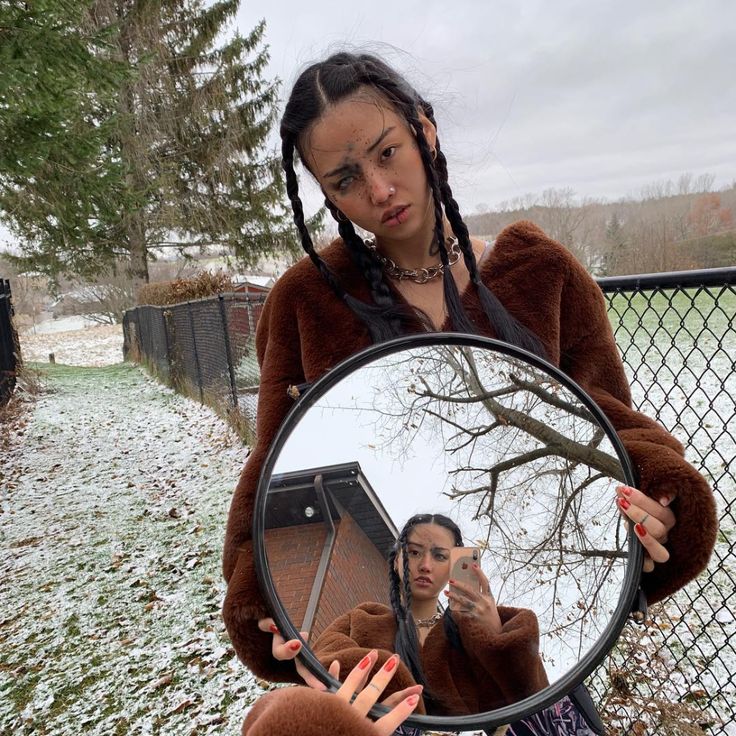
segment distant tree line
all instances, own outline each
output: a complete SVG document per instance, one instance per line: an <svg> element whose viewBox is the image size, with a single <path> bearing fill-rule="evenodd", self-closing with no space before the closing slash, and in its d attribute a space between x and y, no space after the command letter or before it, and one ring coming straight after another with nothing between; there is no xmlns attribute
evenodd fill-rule
<svg viewBox="0 0 736 736"><path fill-rule="evenodd" d="M532 220L572 251L591 273L601 276L732 266L736 264L736 184L720 191L712 191L715 178L708 174L697 177L684 173L677 182L667 181L648 186L641 191L641 197L608 202L586 198L578 199L570 188L548 189L540 195L527 195L502 203L496 211L482 211L465 219L472 233L493 238L506 226L520 219Z"/></svg>

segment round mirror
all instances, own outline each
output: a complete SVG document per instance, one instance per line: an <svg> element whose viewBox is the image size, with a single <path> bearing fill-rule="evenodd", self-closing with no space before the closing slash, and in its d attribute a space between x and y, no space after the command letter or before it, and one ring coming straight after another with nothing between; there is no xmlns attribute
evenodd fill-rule
<svg viewBox="0 0 736 736"><path fill-rule="evenodd" d="M425 714L412 717L406 724L444 729L488 728L518 720L560 699L590 672L613 644L631 608L641 569L641 548L616 509L616 486L635 483L628 457L611 426L592 400L560 371L526 352L486 338L434 333L403 338L372 347L332 370L303 395L280 429L262 471L254 521L258 574L277 621L287 638L308 631L303 660L329 686L337 685L323 668L344 648L354 658L371 648L392 651L402 606L412 617L419 640L419 664L425 679ZM466 560L479 555L479 566L447 597L448 581L463 574L455 564L454 545L466 547ZM418 514L441 515L442 521L426 519L397 541L408 520ZM481 623L471 610L475 600L483 610ZM453 527L462 533L461 546L452 535ZM478 584L472 595L460 586ZM474 593L493 600L486 605Z"/></svg>

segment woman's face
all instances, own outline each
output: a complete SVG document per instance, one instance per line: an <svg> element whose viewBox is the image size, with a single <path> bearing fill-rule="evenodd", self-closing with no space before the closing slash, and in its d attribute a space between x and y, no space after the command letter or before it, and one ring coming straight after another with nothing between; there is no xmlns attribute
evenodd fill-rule
<svg viewBox="0 0 736 736"><path fill-rule="evenodd" d="M416 139L405 119L378 96L367 91L360 91L327 109L310 130L304 141L304 151L307 164L328 198L355 224L372 233L379 239L406 240L426 231L434 223L434 210L431 195ZM435 146L436 130L425 116L419 115L430 149Z"/></svg>
<svg viewBox="0 0 736 736"><path fill-rule="evenodd" d="M437 524L418 524L409 533L407 539L407 552L412 595L415 600L437 599L449 580L450 570L450 549L455 546L454 536L448 529ZM403 559L400 553L396 565L399 576L403 580Z"/></svg>

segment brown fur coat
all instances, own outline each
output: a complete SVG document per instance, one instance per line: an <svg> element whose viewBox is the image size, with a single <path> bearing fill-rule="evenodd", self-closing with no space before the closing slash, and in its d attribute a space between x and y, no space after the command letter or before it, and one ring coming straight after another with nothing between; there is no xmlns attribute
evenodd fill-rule
<svg viewBox="0 0 736 736"><path fill-rule="evenodd" d="M569 252L528 221L506 227L481 265L481 277L511 313L542 339L549 359L585 389L597 401L620 435L639 473L641 490L656 499L670 495L677 523L668 536L669 561L643 576L642 584L650 602L661 600L694 578L706 565L715 541L717 522L713 495L704 479L683 459L682 445L654 421L630 408L630 392L609 323L601 290ZM300 682L292 662L277 662L271 655L271 635L258 631L256 620L269 614L255 576L251 535L254 496L260 470L272 438L292 403L286 387L315 381L338 362L372 344L367 329L329 288L313 264L305 258L282 275L270 294L258 325L256 343L261 370L256 443L241 475L230 507L222 566L228 587L222 614L237 654L255 674L273 681ZM370 302L370 290L339 240L321 254L349 293ZM462 296L465 310L483 334L494 337L472 285Z"/></svg>
<svg viewBox="0 0 736 736"><path fill-rule="evenodd" d="M498 606L503 631L495 635L472 619L461 615L456 616L463 650L452 648L445 635L443 622L436 623L429 632L421 650L421 665L427 681L426 687L436 699L430 710L432 715L465 715L493 710L528 697L549 685L539 653L539 630L536 616L531 610ZM333 660L340 661L340 673L347 674L372 649L378 649L379 656L374 669L374 674L395 651L396 622L391 609L380 603L364 603L335 620L314 642L313 651L327 669ZM416 683L405 663L399 663L399 669L384 692L388 695ZM425 713L424 703L420 703L414 713Z"/></svg>

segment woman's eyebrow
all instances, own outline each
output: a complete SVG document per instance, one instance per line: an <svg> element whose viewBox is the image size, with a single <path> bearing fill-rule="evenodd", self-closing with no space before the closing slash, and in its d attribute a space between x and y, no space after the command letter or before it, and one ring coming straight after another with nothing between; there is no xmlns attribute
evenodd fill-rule
<svg viewBox="0 0 736 736"><path fill-rule="evenodd" d="M436 546L429 547L432 552L449 552L449 548L445 548ZM407 542L407 547L414 547L424 551L425 546L421 544L413 542Z"/></svg>
<svg viewBox="0 0 736 736"><path fill-rule="evenodd" d="M367 154L368 153L372 152L381 142L388 134L394 130L395 126L390 126L384 129L376 141L372 144L366 150Z"/></svg>
<svg viewBox="0 0 736 736"><path fill-rule="evenodd" d="M350 162L343 162L340 166L324 175L327 178L340 174L348 172L353 173L358 170L358 166L354 163ZM367 153L371 153L384 139L388 135L395 129L395 126L390 126L384 129L377 139L366 150Z"/></svg>
<svg viewBox="0 0 736 736"><path fill-rule="evenodd" d="M340 166L324 175L326 179L327 178L335 176L339 174L349 173L353 174L359 171L359 167L353 162L346 161L340 165Z"/></svg>

